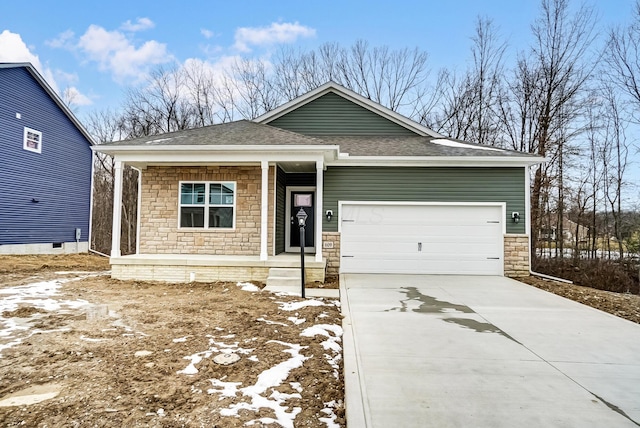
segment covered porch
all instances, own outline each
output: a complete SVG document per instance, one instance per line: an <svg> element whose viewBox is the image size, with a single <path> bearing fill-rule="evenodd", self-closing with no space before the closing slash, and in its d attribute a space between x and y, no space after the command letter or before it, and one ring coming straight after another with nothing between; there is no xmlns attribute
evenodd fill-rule
<svg viewBox="0 0 640 428"><path fill-rule="evenodd" d="M111 265L113 278L178 282L205 281L266 281L271 269L300 268L300 250L298 226L291 221L298 208L291 204L296 190L304 189L312 195L313 205L305 208L313 224L307 230L305 250L306 282L324 281L327 261L323 254L323 182L326 163L337 157L337 146L300 145L280 146L246 145L235 147L210 145L193 147L145 145L144 149L137 146L100 149L114 156L114 182L113 231L120 231L122 222L123 168L130 165L139 172L137 210L138 214L136 254L121 255L121 233L112 233ZM209 193L210 183L223 183L230 199L225 209L233 213L223 227L218 227L210 215L215 210L208 200L215 195ZM194 214L195 202L185 205L184 200L184 186L194 183L206 189L198 201L204 200L199 224L184 222L185 213Z"/></svg>

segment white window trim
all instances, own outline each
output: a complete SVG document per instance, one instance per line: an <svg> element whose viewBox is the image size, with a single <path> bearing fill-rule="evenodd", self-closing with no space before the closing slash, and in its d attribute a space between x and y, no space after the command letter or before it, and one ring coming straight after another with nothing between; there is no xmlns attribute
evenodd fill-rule
<svg viewBox="0 0 640 428"><path fill-rule="evenodd" d="M223 232L234 231L236 228L236 218L237 210L236 210L238 191L236 181L207 181L185 180L183 181L179 181L178 192L178 229L182 231L204 232L213 231L225 231ZM181 216L183 204L182 205L181 190L183 184L205 184L205 204L202 205L188 204L183 205L186 207L204 207L204 227L181 227ZM210 204L209 201L210 184L233 184L234 188L234 192L233 205L226 205ZM209 227L209 207L232 207L233 211L232 228L214 227Z"/></svg>
<svg viewBox="0 0 640 428"><path fill-rule="evenodd" d="M33 128L24 127L23 140L23 149L29 151L37 153L41 153L42 149L42 132L32 129ZM27 136L29 132L32 133L36 134L40 137L39 138L38 148L36 149L29 147L28 146L27 141L28 143L28 139Z"/></svg>

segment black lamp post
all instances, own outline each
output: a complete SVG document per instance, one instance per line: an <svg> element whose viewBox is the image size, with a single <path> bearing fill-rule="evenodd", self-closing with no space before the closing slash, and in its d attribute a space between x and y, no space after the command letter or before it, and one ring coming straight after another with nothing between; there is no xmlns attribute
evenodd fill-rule
<svg viewBox="0 0 640 428"><path fill-rule="evenodd" d="M304 260L305 238L305 230L306 220L308 216L304 210L301 207L296 215L298 222L300 233L301 260L301 294L302 298L305 298L305 273Z"/></svg>

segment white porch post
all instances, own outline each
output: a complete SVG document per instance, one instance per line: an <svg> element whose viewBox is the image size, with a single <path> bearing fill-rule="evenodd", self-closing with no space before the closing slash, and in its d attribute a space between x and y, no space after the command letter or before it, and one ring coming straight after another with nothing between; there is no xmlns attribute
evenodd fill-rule
<svg viewBox="0 0 640 428"><path fill-rule="evenodd" d="M116 160L114 163L114 175L113 208L112 242L111 251L111 257L117 257L121 256L120 246L121 224L122 196L123 168L122 161Z"/></svg>
<svg viewBox="0 0 640 428"><path fill-rule="evenodd" d="M262 174L261 183L261 233L260 258L261 261L266 261L268 258L268 196L268 175L269 165L268 161L261 161L261 170Z"/></svg>
<svg viewBox="0 0 640 428"><path fill-rule="evenodd" d="M322 261L322 235L323 215L324 217L323 208L323 171L324 169L323 160L318 160L316 163L316 216L315 214L316 222L316 229L315 244L316 252L315 259L318 263Z"/></svg>

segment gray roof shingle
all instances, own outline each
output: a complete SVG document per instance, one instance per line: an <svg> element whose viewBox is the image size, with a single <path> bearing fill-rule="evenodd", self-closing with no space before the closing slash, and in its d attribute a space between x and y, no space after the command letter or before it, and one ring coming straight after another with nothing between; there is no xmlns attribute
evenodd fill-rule
<svg viewBox="0 0 640 428"><path fill-rule="evenodd" d="M499 149L458 140L418 136L309 136L246 120L232 122L121 141L101 145L109 147L139 146L143 147L164 146L232 146L255 145L274 146L289 145L323 145L340 146L340 153L347 153L351 156L408 157L497 157L537 157L530 154L515 151Z"/></svg>
<svg viewBox="0 0 640 428"><path fill-rule="evenodd" d="M318 145L327 144L318 139L267 125L261 124L246 120L237 121L178 131L103 144L108 147L121 146L162 146L223 145Z"/></svg>

